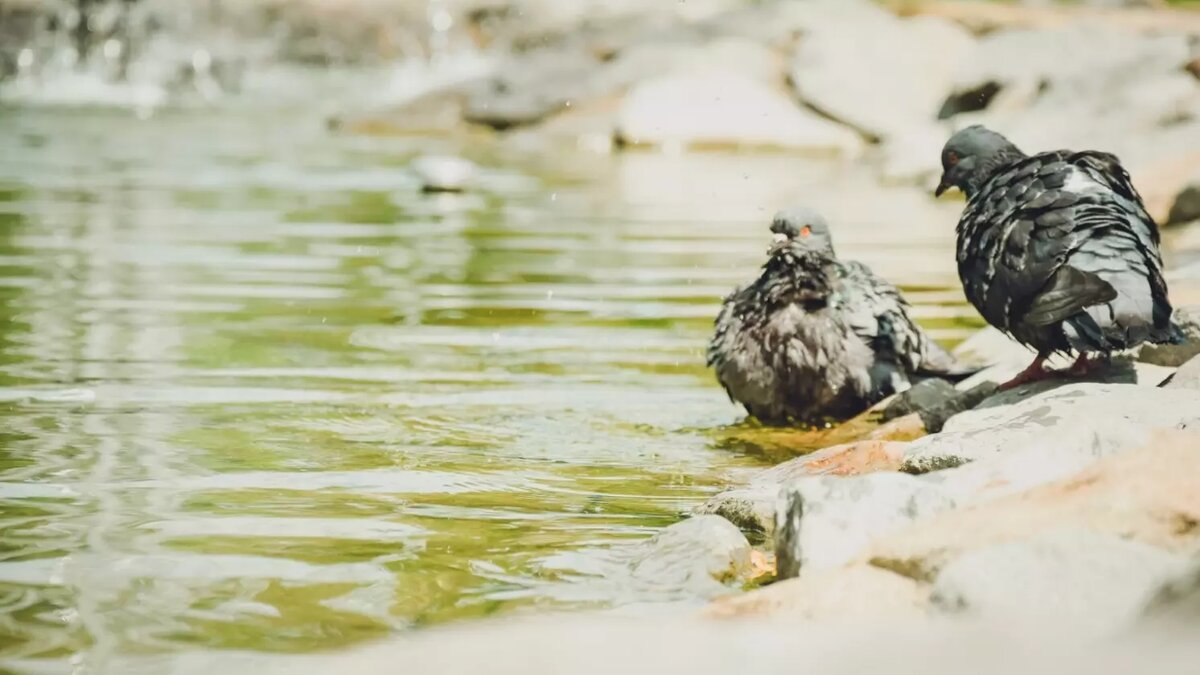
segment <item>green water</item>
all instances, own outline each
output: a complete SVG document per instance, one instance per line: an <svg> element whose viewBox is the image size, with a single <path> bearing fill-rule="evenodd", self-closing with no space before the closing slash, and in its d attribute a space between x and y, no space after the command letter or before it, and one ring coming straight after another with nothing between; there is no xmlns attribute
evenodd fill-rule
<svg viewBox="0 0 1200 675"><path fill-rule="evenodd" d="M960 335L965 315L953 282L949 245L955 208L913 191L865 202L862 177L836 165L808 165L790 157L599 157L472 140L380 139L332 135L314 113L166 113L145 122L115 111L0 110L0 659L58 659L200 649L243 649L289 652L328 648L436 622L552 608L617 607L693 599L687 590L623 582L621 554L723 486L797 448L756 439L703 367L703 348L719 297L755 270L767 242L769 213L796 197L842 212L839 246L911 285L921 316L947 340ZM485 166L479 193L423 196L406 168L412 157L430 151L466 153Z"/></svg>

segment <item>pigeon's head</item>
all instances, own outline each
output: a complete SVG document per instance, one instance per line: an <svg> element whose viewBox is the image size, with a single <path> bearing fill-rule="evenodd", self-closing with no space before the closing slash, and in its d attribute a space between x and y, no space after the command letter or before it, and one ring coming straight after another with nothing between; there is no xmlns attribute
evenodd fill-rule
<svg viewBox="0 0 1200 675"><path fill-rule="evenodd" d="M978 190L997 167L1012 159L1023 157L1023 153L1005 137L980 125L972 125L957 132L949 139L942 150L941 161L943 172L934 196L940 196L951 187L957 187L969 197Z"/></svg>
<svg viewBox="0 0 1200 675"><path fill-rule="evenodd" d="M797 207L776 212L770 228L774 235L773 254L781 250L813 252L832 258L834 254L831 235L826 220L816 211L806 207Z"/></svg>

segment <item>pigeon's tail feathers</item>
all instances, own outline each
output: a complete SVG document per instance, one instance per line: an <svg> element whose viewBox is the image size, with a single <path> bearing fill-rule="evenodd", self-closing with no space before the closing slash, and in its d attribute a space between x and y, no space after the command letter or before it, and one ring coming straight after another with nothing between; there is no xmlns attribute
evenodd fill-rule
<svg viewBox="0 0 1200 675"><path fill-rule="evenodd" d="M1112 285L1094 273L1083 271L1065 264L1057 270L1043 291L1035 298L1021 320L1033 326L1046 326L1061 322L1089 307L1115 300L1119 294Z"/></svg>
<svg viewBox="0 0 1200 675"><path fill-rule="evenodd" d="M947 351L931 339L927 343L925 353L914 371L916 375L926 377L937 377L953 382L961 381L982 370L983 366L972 366L961 363Z"/></svg>

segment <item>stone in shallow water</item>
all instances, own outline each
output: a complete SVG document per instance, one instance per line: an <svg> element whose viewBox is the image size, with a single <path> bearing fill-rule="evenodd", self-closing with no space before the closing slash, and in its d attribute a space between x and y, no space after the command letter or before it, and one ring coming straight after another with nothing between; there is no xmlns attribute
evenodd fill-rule
<svg viewBox="0 0 1200 675"><path fill-rule="evenodd" d="M652 581L665 587L703 591L712 590L721 583L751 577L754 572L751 556L751 547L740 531L728 521L716 515L699 515L667 527L641 546L630 564L632 573L640 579Z"/></svg>
<svg viewBox="0 0 1200 675"><path fill-rule="evenodd" d="M424 192L461 192L470 188L474 181L477 174L477 166L468 160L452 156L435 156L431 155L418 158L411 165L411 169L417 174Z"/></svg>

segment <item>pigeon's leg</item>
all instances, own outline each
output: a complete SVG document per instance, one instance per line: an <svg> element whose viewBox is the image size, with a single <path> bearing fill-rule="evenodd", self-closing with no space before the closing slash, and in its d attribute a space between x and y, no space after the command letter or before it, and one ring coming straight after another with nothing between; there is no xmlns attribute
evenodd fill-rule
<svg viewBox="0 0 1200 675"><path fill-rule="evenodd" d="M1011 389L1023 384L1039 381L1054 376L1054 372L1044 369L1044 363L1048 356L1039 353L1032 363L1023 371L1008 381L1002 384L997 388L1001 391Z"/></svg>
<svg viewBox="0 0 1200 675"><path fill-rule="evenodd" d="M1072 377L1080 377L1085 376L1089 373L1090 369L1094 362L1089 359L1087 353L1081 352L1075 361L1063 374Z"/></svg>

